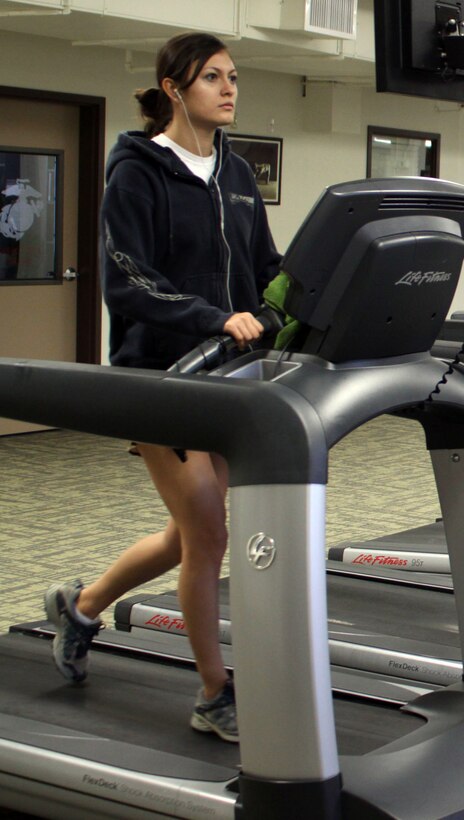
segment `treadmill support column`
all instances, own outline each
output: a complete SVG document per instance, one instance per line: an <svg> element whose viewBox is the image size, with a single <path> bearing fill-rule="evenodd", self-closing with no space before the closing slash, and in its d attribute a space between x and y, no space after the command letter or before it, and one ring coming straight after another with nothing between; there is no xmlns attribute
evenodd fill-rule
<svg viewBox="0 0 464 820"><path fill-rule="evenodd" d="M325 485L256 485L231 488L231 545L231 612L234 661L243 774L241 778L242 809L238 816L244 820L307 820L310 805L312 818L321 817L335 819L340 817L340 780L332 701L328 641L325 561Z"/></svg>
<svg viewBox="0 0 464 820"><path fill-rule="evenodd" d="M450 564L455 593L454 598L456 603L461 644L461 653L464 660L464 449L452 449L440 450L430 451L442 513L445 533L449 552Z"/></svg>

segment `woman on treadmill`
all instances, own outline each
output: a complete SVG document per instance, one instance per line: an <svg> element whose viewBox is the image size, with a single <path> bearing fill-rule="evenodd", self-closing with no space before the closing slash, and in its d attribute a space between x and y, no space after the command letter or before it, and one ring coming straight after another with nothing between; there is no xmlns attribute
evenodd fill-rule
<svg viewBox="0 0 464 820"><path fill-rule="evenodd" d="M136 93L146 125L145 132L121 133L107 164L107 185L101 213L103 294L110 313L110 358L112 365L164 369L206 338L219 333L230 334L241 349L259 338L264 328L253 314L258 310L265 285L278 273L279 258L270 234L265 210L249 164L232 153L222 128L233 124L237 95L237 72L226 46L213 35L194 33L172 38L157 55L158 88ZM224 503L228 485L227 463L215 453L175 451L167 447L139 442L135 445L171 515L165 531L147 536L124 552L100 578L85 588L80 581L51 586L45 595L46 616L58 627L52 650L57 667L68 680L83 681L87 674L89 646L101 627L100 613L120 596L180 565L179 598L202 683L192 714L191 727L203 732L214 732L227 741L238 742L234 689L221 658L218 635L218 579L227 541Z"/></svg>

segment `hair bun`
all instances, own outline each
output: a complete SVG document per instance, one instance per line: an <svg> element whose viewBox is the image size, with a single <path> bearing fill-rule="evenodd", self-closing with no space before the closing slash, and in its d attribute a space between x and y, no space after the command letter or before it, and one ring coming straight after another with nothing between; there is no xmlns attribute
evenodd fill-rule
<svg viewBox="0 0 464 820"><path fill-rule="evenodd" d="M141 112L145 118L151 119L155 119L159 103L160 90L157 88L150 88L146 89L137 89L134 94L135 97L140 104Z"/></svg>

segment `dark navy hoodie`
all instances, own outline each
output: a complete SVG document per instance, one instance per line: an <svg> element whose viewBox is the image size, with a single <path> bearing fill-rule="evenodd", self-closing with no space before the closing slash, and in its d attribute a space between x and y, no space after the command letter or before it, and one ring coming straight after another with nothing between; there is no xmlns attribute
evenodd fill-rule
<svg viewBox="0 0 464 820"><path fill-rule="evenodd" d="M110 359L112 364L164 369L204 339L222 332L224 323L234 311L256 311L260 304L263 289L278 272L280 259L269 231L265 210L249 165L231 151L225 134L218 129L215 140L217 160L213 179L207 184L193 174L170 149L159 146L141 132L131 132L120 135L107 163L107 184L101 212L102 260L102 282L104 297L110 313Z"/></svg>

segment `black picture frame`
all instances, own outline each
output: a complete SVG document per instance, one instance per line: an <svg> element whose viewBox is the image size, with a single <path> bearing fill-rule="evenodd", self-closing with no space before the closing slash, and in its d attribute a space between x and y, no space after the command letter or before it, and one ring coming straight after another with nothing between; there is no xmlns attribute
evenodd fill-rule
<svg viewBox="0 0 464 820"><path fill-rule="evenodd" d="M229 134L232 151L246 160L251 168L265 205L280 205L281 199L281 183L283 139L279 138L236 134Z"/></svg>
<svg viewBox="0 0 464 820"><path fill-rule="evenodd" d="M62 283L62 249L63 151L39 148L0 146L0 285Z"/></svg>

